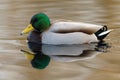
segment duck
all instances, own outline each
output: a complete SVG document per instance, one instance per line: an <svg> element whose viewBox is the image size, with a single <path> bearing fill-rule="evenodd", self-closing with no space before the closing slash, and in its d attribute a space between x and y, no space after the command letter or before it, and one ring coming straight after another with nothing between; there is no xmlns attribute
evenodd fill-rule
<svg viewBox="0 0 120 80"><path fill-rule="evenodd" d="M41 43L42 44L50 44L54 45L69 44L82 44L96 42L102 41L112 30L108 30L107 26L105 25L99 25L87 23L80 22L66 21L59 21L52 23L51 22L49 17L44 13L38 13L34 15L32 16L34 17L32 17L29 25L20 33L21 35L29 33L29 36L32 36L30 37L28 37L28 41L32 40L32 41ZM35 34L31 34L31 32L33 33ZM37 35L37 39L36 37Z"/></svg>

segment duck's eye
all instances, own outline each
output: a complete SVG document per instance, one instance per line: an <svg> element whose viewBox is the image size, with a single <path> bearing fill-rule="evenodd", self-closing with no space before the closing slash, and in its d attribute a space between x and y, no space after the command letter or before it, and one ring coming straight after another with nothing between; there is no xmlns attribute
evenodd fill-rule
<svg viewBox="0 0 120 80"><path fill-rule="evenodd" d="M37 20L37 18L35 18L33 22L36 22Z"/></svg>
<svg viewBox="0 0 120 80"><path fill-rule="evenodd" d="M34 23L39 19L35 18L32 18L30 22L30 23Z"/></svg>
<svg viewBox="0 0 120 80"><path fill-rule="evenodd" d="M35 19L33 19L32 18L31 23L33 23L37 20Z"/></svg>

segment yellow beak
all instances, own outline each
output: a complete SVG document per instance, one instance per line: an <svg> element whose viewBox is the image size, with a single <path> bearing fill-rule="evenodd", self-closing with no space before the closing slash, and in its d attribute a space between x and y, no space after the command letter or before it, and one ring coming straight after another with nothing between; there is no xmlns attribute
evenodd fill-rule
<svg viewBox="0 0 120 80"><path fill-rule="evenodd" d="M34 30L33 26L30 24L29 23L28 27L27 27L19 34L22 35L28 33L33 30Z"/></svg>
<svg viewBox="0 0 120 80"><path fill-rule="evenodd" d="M21 50L21 52L23 52L26 58L31 61L34 57L34 54L31 53L24 50Z"/></svg>

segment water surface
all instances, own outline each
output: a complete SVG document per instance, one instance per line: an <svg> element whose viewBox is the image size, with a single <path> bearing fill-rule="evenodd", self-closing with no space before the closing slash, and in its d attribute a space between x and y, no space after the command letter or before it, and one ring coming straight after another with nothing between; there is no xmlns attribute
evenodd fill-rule
<svg viewBox="0 0 120 80"><path fill-rule="evenodd" d="M0 80L49 80L69 80L100 80L120 80L120 51L119 53L120 45L120 40L119 42L120 36L119 37L120 32L120 16L119 18L120 12L120 1L118 0L111 0L107 1L103 0L30 0L1 0L0 3L0 55ZM109 29L114 29L110 35L106 38L106 41L111 44L112 47L111 47L107 53L100 54L93 58L92 59L80 60L73 62L67 62L69 63L54 61L56 60L51 60L51 61L48 67L42 70L39 70L32 67L29 60L26 59L24 55L20 52L20 49L23 49L29 51L28 47L27 46L26 39L27 35L21 36L19 35L22 30L29 24L30 19L33 14L37 13L40 12L44 12L50 17L53 22L57 20L67 20L80 22L84 22L103 25L105 24L108 25Z"/></svg>

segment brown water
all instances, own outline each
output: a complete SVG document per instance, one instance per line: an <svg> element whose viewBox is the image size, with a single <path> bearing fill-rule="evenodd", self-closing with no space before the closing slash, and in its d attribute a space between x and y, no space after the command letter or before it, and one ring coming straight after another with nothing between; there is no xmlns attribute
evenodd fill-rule
<svg viewBox="0 0 120 80"><path fill-rule="evenodd" d="M0 80L89 80L120 80L120 51L119 53L120 47L120 40L119 42L120 36L119 37L120 31L120 4L120 0L69 0L1 0L0 3L0 55ZM42 70L37 70L39 69L32 68L30 62L24 56L20 51L20 49L29 50L27 47L26 39L27 35L21 36L19 35L22 30L29 24L30 19L33 14L37 13L39 12L45 12L50 17L52 21L61 19L65 20L69 20L81 22L86 22L96 24L107 24L110 29L114 29L110 35L106 38L106 41L111 44L112 48L109 49L109 52L97 55L96 58L79 61L67 63L62 62L58 62L53 60L52 59L48 67Z"/></svg>

